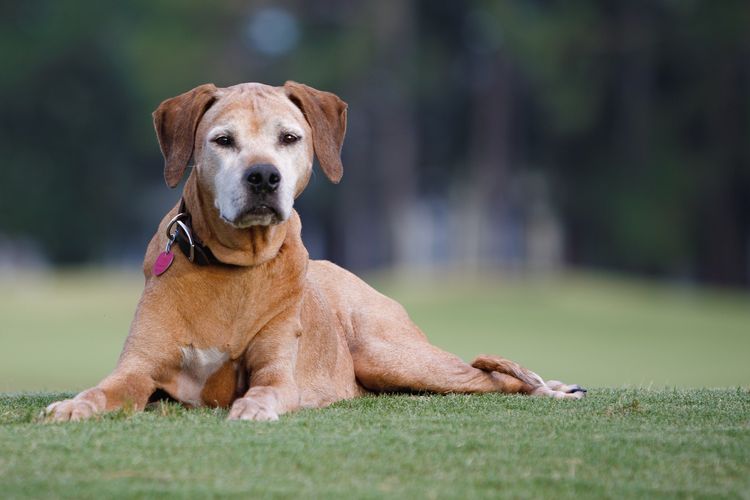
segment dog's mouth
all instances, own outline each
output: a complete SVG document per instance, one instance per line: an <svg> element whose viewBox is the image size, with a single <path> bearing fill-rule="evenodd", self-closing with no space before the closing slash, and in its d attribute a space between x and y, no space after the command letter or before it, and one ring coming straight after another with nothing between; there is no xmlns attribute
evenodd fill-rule
<svg viewBox="0 0 750 500"><path fill-rule="evenodd" d="M261 217L266 216L277 216L278 214L275 208L265 204L260 204L251 208L242 214L245 215Z"/></svg>
<svg viewBox="0 0 750 500"><path fill-rule="evenodd" d="M274 207L270 205L261 203L253 206L242 212L233 220L228 219L222 214L221 216L224 221L233 226L239 228L246 228L252 226L267 226L277 224L282 222L282 217L278 210Z"/></svg>

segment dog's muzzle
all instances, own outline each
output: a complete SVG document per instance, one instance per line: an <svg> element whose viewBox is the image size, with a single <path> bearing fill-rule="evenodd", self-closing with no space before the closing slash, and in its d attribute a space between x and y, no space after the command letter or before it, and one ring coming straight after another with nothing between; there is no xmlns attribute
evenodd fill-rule
<svg viewBox="0 0 750 500"><path fill-rule="evenodd" d="M243 179L247 192L245 207L234 221L227 221L238 227L245 227L255 225L270 225L280 223L283 219L279 205L278 190L282 180L280 172L273 164L257 164L248 168L243 175Z"/></svg>

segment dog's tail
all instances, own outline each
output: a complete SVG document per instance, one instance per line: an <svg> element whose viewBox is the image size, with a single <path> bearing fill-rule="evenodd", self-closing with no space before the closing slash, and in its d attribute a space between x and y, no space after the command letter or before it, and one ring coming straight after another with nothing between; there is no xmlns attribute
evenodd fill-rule
<svg viewBox="0 0 750 500"><path fill-rule="evenodd" d="M488 355L478 355L471 364L474 368L489 372L494 371L512 376L531 386L534 389L545 386L544 380L536 373L523 367L517 363L507 359L498 356Z"/></svg>

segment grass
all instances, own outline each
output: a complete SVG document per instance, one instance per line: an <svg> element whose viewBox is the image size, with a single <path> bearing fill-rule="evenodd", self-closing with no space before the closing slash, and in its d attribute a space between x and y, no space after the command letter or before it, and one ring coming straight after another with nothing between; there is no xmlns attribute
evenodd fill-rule
<svg viewBox="0 0 750 500"><path fill-rule="evenodd" d="M161 403L141 415L121 412L84 423L44 424L35 421L40 408L65 394L13 394L0 397L0 488L3 498L26 497L44 498L189 497L232 496L236 497L373 498L384 496L403 498L485 498L501 496L522 498L683 497L727 496L747 498L750 491L750 393L747 389L701 390L598 389L581 401L562 401L499 395L467 396L382 396L342 402L324 410L308 410L289 415L274 423L226 422L224 410L187 410L175 404Z"/></svg>

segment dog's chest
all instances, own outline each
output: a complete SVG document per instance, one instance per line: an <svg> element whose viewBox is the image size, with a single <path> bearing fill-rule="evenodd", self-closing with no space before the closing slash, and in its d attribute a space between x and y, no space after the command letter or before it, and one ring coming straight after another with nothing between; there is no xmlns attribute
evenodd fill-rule
<svg viewBox="0 0 750 500"><path fill-rule="evenodd" d="M215 347L202 349L191 346L181 347L182 360L180 370L173 385L172 393L175 398L184 403L194 406L227 406L236 396L236 392L244 385L243 376L244 370L238 370L237 362L230 361L229 354Z"/></svg>

